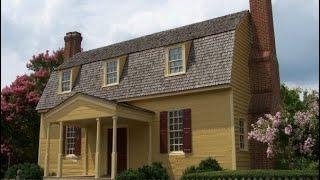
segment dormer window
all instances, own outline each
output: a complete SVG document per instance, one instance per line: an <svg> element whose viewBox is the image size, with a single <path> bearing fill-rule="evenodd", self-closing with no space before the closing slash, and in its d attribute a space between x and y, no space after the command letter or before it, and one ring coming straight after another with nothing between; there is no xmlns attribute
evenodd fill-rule
<svg viewBox="0 0 320 180"><path fill-rule="evenodd" d="M66 70L59 71L59 82L58 93L60 94L67 93L71 92L71 91L75 84L76 78L77 80L78 73L80 69L80 68L78 65L77 67L73 67L69 69L64 69Z"/></svg>
<svg viewBox="0 0 320 180"><path fill-rule="evenodd" d="M168 62L169 70L169 74L179 73L183 71L183 66L182 51L182 47L177 47L169 50L169 57Z"/></svg>
<svg viewBox="0 0 320 180"><path fill-rule="evenodd" d="M106 62L106 85L109 85L118 84L118 71L119 73L118 66L118 61L116 58L115 60L111 60Z"/></svg>
<svg viewBox="0 0 320 180"><path fill-rule="evenodd" d="M66 70L62 71L61 78L61 92L70 92L71 90L71 69Z"/></svg>
<svg viewBox="0 0 320 180"><path fill-rule="evenodd" d="M166 48L166 53L165 72L165 76L172 76L176 75L185 74L186 72L186 68L189 54L191 42L185 42L183 43L171 46Z"/></svg>
<svg viewBox="0 0 320 180"><path fill-rule="evenodd" d="M106 87L110 86L117 85L119 84L121 75L127 58L127 55L123 55L109 60L106 60L103 64L103 76L102 87Z"/></svg>

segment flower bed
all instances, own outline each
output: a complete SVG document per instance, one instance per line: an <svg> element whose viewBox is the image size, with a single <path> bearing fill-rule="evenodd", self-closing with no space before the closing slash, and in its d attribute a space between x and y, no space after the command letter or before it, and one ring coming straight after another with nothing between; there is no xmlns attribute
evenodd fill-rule
<svg viewBox="0 0 320 180"><path fill-rule="evenodd" d="M246 179L255 179L253 178L261 179L259 178L265 179L265 178L269 179L273 178L290 179L318 179L319 173L318 171L311 171L291 170L238 170L234 171L216 171L197 173L186 174L181 177L181 180L187 180L204 179L208 180L219 179L238 179L238 180L243 178Z"/></svg>

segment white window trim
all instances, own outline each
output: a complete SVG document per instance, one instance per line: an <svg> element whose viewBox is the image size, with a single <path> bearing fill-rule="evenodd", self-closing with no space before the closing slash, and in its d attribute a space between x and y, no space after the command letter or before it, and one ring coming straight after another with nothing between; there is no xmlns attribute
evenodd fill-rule
<svg viewBox="0 0 320 180"><path fill-rule="evenodd" d="M65 152L64 152L66 160L67 159L76 159L80 158L76 155L75 155L74 151L75 153L76 143L76 132L75 132L74 133L74 148L73 153L68 153L68 127L72 127L75 128L76 127L74 126L66 126L65 139L65 145L64 143L65 148ZM74 128L74 131L76 130Z"/></svg>
<svg viewBox="0 0 320 180"><path fill-rule="evenodd" d="M167 48L166 49L166 50L165 69L166 70L165 77L175 76L177 75L181 75L186 73L186 64L187 66L186 59L186 53L185 44L183 43L181 44L179 44L171 46ZM179 48L180 46L182 53L182 71L180 72L174 73L170 73L169 60L169 53L171 49Z"/></svg>
<svg viewBox="0 0 320 180"><path fill-rule="evenodd" d="M244 118L240 118L238 122L239 139L239 150L242 151L248 151L248 140L246 134L247 136L247 122ZM243 135L244 147L245 148L241 148L240 141L240 136ZM243 123L244 133L240 133L240 121L244 122Z"/></svg>
<svg viewBox="0 0 320 180"><path fill-rule="evenodd" d="M179 111L183 109L174 109L176 110L172 110L168 111L167 116L167 121L168 119L167 126L168 131L167 129L168 137L167 135L168 147L168 155L185 155L185 151L184 153L183 149L180 151L171 151L170 148L170 121L169 117L170 119L169 114L170 112ZM183 116L182 114L182 118L183 120Z"/></svg>
<svg viewBox="0 0 320 180"><path fill-rule="evenodd" d="M73 70L72 68L70 69L66 69L61 71L59 77L60 75L59 82L59 94L61 94L70 93L72 90L72 84L73 74ZM70 90L66 91L62 91L62 80L63 72L68 71L70 70Z"/></svg>
<svg viewBox="0 0 320 180"><path fill-rule="evenodd" d="M119 58L115 59L111 59L104 62L104 67L103 82L104 80L103 84L103 87L107 87L117 85L119 84L120 74L120 63ZM111 61L116 61L117 63L117 80L116 82L111 84L107 84L107 63Z"/></svg>

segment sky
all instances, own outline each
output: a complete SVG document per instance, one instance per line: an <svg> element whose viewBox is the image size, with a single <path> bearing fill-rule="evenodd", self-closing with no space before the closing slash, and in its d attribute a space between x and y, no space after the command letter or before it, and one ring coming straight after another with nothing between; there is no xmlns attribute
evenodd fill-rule
<svg viewBox="0 0 320 180"><path fill-rule="evenodd" d="M82 46L85 51L145 35L221 16L240 11L249 9L249 0L163 0L152 1L148 0L81 0L27 0L1 0L1 89L12 82L18 75L29 73L25 64L30 60L32 56L49 50L56 50L64 46L63 38L66 32L77 31L81 33L83 37ZM290 87L299 87L319 90L319 0L272 0L276 47L280 70L280 80Z"/></svg>

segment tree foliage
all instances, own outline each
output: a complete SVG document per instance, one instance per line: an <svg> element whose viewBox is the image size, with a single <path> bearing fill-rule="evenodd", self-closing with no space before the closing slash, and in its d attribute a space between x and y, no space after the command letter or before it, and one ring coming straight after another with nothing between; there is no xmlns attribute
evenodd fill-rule
<svg viewBox="0 0 320 180"><path fill-rule="evenodd" d="M288 165L288 168L298 168L300 167L295 167L298 161L301 162L302 157L305 161L307 159L315 161L318 161L319 157L318 153L319 143L319 99L319 95L317 91L313 91L309 92L305 90L303 91L299 88L290 89L284 85L281 85L281 91L283 106L282 111L278 112L274 115L268 114L258 119L252 126L252 131L248 134L250 139L267 144L267 148L266 153L268 158L271 158L275 157L286 161ZM299 98L301 94L304 98Z"/></svg>
<svg viewBox="0 0 320 180"><path fill-rule="evenodd" d="M18 76L11 85L3 88L1 92L1 151L0 155L1 161L1 172L3 173L8 164L24 163L27 162L32 163L37 162L40 118L39 115L35 109L47 82L52 71L63 62L63 49L58 49L60 50L54 51L50 56L49 51L33 56L31 60L27 64L27 68L32 72L28 75Z"/></svg>

